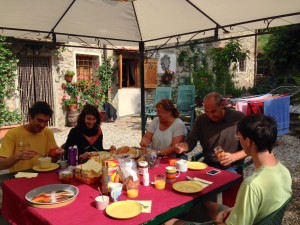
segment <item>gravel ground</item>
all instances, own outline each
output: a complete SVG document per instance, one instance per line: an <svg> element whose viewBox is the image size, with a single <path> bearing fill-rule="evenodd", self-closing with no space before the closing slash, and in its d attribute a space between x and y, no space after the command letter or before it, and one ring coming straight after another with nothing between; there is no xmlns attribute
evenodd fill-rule
<svg viewBox="0 0 300 225"><path fill-rule="evenodd" d="M292 180L293 200L289 205L285 213L282 224L287 225L291 225L300 224L300 164L299 166L300 158L300 138L296 136L289 135L285 135L278 138L278 145L275 147L274 152L278 160L287 167L290 171L292 176ZM131 146L139 146L139 142L141 138L141 121L139 115L130 116L119 118L114 122L110 123L103 123L101 126L103 131L104 139L104 148L108 148L112 145L119 147L126 145ZM62 145L65 141L70 129L69 127L62 127L56 128L52 128L58 145ZM253 171L253 167L250 166L246 171L247 177ZM199 146L193 151L195 152L199 151Z"/></svg>

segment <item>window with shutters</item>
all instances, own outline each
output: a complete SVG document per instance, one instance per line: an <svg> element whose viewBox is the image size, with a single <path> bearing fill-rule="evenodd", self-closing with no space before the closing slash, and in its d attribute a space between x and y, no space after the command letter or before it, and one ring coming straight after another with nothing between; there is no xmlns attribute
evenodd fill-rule
<svg viewBox="0 0 300 225"><path fill-rule="evenodd" d="M99 56L97 55L90 55L80 54L76 54L76 70L77 80L91 80L93 76L95 76L98 70L99 62Z"/></svg>
<svg viewBox="0 0 300 225"><path fill-rule="evenodd" d="M139 54L136 52L117 52L118 58L118 62L119 72L118 81L117 81L119 88L137 87L141 86L138 84L140 83L139 74Z"/></svg>
<svg viewBox="0 0 300 225"><path fill-rule="evenodd" d="M118 83L119 88L138 87L140 87L140 55L137 51L125 52L121 52L115 51L118 56L118 60L119 74L117 83ZM144 80L145 88L153 88L157 87L157 60L155 59L145 59L144 64Z"/></svg>

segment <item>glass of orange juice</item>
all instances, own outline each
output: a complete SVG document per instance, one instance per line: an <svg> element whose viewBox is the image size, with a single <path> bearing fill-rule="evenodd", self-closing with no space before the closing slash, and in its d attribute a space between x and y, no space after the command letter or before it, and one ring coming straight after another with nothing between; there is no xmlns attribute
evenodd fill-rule
<svg viewBox="0 0 300 225"><path fill-rule="evenodd" d="M155 188L159 190L165 189L166 181L166 175L162 174L156 174L154 178L155 182L154 185L155 183Z"/></svg>
<svg viewBox="0 0 300 225"><path fill-rule="evenodd" d="M128 198L134 198L138 197L139 191L139 186L137 185L128 185L126 186L127 190L127 194Z"/></svg>
<svg viewBox="0 0 300 225"><path fill-rule="evenodd" d="M221 146L218 146L214 148L214 150L215 154L219 161L221 160L221 158L224 154L225 153Z"/></svg>

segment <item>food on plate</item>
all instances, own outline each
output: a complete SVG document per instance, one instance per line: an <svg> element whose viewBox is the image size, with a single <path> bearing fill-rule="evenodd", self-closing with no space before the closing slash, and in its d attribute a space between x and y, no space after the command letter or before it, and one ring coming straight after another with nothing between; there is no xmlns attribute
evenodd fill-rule
<svg viewBox="0 0 300 225"><path fill-rule="evenodd" d="M138 148L126 146L124 146L117 148L118 149L112 148L110 149L112 154L120 156L117 158L121 157L138 158L140 155L140 150Z"/></svg>
<svg viewBox="0 0 300 225"><path fill-rule="evenodd" d="M67 200L73 197L74 196L74 192L65 190L59 190L55 191L50 191L44 192L33 197L31 201L35 203L59 203Z"/></svg>

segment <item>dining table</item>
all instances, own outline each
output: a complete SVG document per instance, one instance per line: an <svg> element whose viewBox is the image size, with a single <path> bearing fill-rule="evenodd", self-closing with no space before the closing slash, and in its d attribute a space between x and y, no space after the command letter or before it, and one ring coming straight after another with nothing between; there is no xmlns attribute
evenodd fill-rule
<svg viewBox="0 0 300 225"><path fill-rule="evenodd" d="M181 172L175 182L187 180L187 176L192 178L196 177L207 181L211 181L212 183L198 192L194 193L184 193L176 191L173 187L173 183L167 183L165 189L161 190L156 189L153 184L146 186L140 185L138 197L131 199L127 198L126 190L123 190L119 201L133 200L142 201L151 201L151 206L150 213L141 213L132 218L126 219L122 219L114 218L108 215L105 210L98 210L95 205L95 197L99 196L98 186L99 188L101 183L87 184L83 183L74 178L71 184L78 188L79 192L75 200L71 203L65 206L56 208L40 208L34 207L26 200L25 196L29 191L42 186L53 184L61 184L57 171L39 172L37 177L29 178L14 178L13 174L8 174L0 176L1 184L3 193L2 216L8 220L11 224L26 225L60 225L105 224L120 224L124 225L141 224L161 224L170 219L184 212L194 205L240 184L243 179L241 175L224 170L213 176L205 173L214 168L209 166L204 169L189 170L185 172ZM155 174L165 174L166 168L169 164L169 158L162 158L157 168L149 168L150 182L153 182Z"/></svg>

